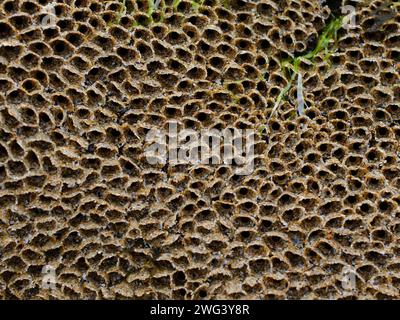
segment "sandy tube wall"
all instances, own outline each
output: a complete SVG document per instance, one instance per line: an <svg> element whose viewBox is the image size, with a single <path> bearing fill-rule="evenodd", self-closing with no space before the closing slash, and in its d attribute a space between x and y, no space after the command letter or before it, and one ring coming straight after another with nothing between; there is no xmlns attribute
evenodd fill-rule
<svg viewBox="0 0 400 320"><path fill-rule="evenodd" d="M301 0L206 0L202 1L92 0L0 0L0 297L30 299L328 299L348 298L369 299L399 298L400 278L400 162L399 1L344 1L343 7L333 6L331 1ZM232 139L213 142L212 136L234 128L241 131ZM200 149L207 156L192 162L183 156ZM181 132L197 135L203 130L212 133L210 138L193 140ZM160 130L164 138L148 140L151 130ZM176 124L176 137L167 134L169 125ZM244 164L252 163L248 172L239 171ZM173 152L181 162L169 161ZM231 152L228 158L221 157L223 150Z"/></svg>

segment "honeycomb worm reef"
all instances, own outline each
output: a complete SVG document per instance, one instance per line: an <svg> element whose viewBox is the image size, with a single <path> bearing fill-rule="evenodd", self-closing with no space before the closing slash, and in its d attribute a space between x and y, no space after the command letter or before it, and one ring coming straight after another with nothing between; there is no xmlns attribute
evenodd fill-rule
<svg viewBox="0 0 400 320"><path fill-rule="evenodd" d="M312 51L337 10L326 1L308 0L234 0L172 1L118 0L0 0L0 299L396 299L400 297L400 80L400 27L399 1L353 0L342 3L355 7L355 28L339 28L332 52L319 51L312 59L299 59L298 70L302 78L293 82L272 117L271 111L290 80L281 63ZM254 129L255 170L249 175L237 175L231 165L150 165L143 154L146 133L153 128L164 129L173 121L182 129ZM45 287L43 279L47 267L54 271L54 288ZM354 276L354 287L342 286L347 270ZM304 108L299 115L296 111L300 84Z"/></svg>

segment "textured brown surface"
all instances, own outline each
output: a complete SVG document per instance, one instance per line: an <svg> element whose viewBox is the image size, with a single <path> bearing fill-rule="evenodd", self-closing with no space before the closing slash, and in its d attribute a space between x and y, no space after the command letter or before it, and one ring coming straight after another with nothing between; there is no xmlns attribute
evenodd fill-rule
<svg viewBox="0 0 400 320"><path fill-rule="evenodd" d="M354 1L349 3L357 6L357 28L352 30L340 29L338 48L328 61L317 57L313 65L306 61L301 65L307 109L302 117L295 115L296 93L294 87L270 124L268 138L257 136L255 171L249 176L232 175L230 166L154 166L147 163L143 156L144 136L149 128L165 128L169 120L177 120L182 128L250 128L256 130L267 121L279 93L287 82L280 70L279 63L294 53L312 49L330 14L330 9L317 1L265 0L251 2L206 0L198 10L183 0L175 11L171 1L165 1L166 10L162 22L158 23L160 12L154 14L154 21L146 26L135 24L135 20L146 24L147 1L126 0L126 15L119 1L64 0L56 5L56 27L44 27L39 24L47 1L0 0L0 298L143 298L180 299L207 298L289 299L352 298L398 298L400 286L400 179L399 175L400 103L399 65L400 43L398 6L388 9L381 5L392 1ZM53 292L42 288L42 268L46 265L56 267L57 287ZM350 293L343 290L341 283L345 268L351 268L357 273L357 289Z"/></svg>

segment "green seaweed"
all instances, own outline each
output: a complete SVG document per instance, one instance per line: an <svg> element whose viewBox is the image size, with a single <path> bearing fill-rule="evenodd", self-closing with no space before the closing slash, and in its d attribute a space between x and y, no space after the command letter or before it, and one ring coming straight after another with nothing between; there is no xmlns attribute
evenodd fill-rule
<svg viewBox="0 0 400 320"><path fill-rule="evenodd" d="M174 0L173 2L173 6L174 10L177 10L178 5L180 4L181 0Z"/></svg>
<svg viewBox="0 0 400 320"><path fill-rule="evenodd" d="M148 22L147 20L146 25L150 24L154 22L153 15L154 12L161 9L160 20L161 23L164 19L165 13L165 8L166 10L165 4L163 1L159 1L157 6L156 7L157 0L148 0L148 9L146 13L147 18L148 16ZM202 4L203 4L205 0L192 0L191 5L193 10L197 11ZM178 7L182 0L174 0L172 4L172 7L174 11L178 11ZM133 25L139 25L138 21L137 23Z"/></svg>
<svg viewBox="0 0 400 320"><path fill-rule="evenodd" d="M205 0L192 0L191 2L191 6L193 10L197 12L198 10L203 4Z"/></svg>
<svg viewBox="0 0 400 320"><path fill-rule="evenodd" d="M328 25L324 29L314 49L302 55L294 57L295 58L285 60L281 62L281 69L283 74L290 79L288 83L280 92L270 115L269 119L271 119L279 107L282 101L291 87L293 82L298 75L301 59L310 61L312 64L314 59L319 53L324 52L323 60L327 61L332 53L336 51L337 47L337 31L342 28L343 22L343 17L338 17L332 19ZM301 94L298 100L300 101L304 101L304 97L302 96L302 82L298 80L297 87L297 92ZM332 41L334 42L333 48L329 48Z"/></svg>
<svg viewBox="0 0 400 320"><path fill-rule="evenodd" d="M148 6L147 15L151 17L152 15L155 10L155 0L148 0Z"/></svg>
<svg viewBox="0 0 400 320"><path fill-rule="evenodd" d="M229 0L222 0L223 6L225 9L229 9L230 7Z"/></svg>
<svg viewBox="0 0 400 320"><path fill-rule="evenodd" d="M119 24L122 17L122 16L126 14L127 10L126 4L126 0L122 0L121 3L122 5L120 10L118 11L117 15L117 19L116 23Z"/></svg>

